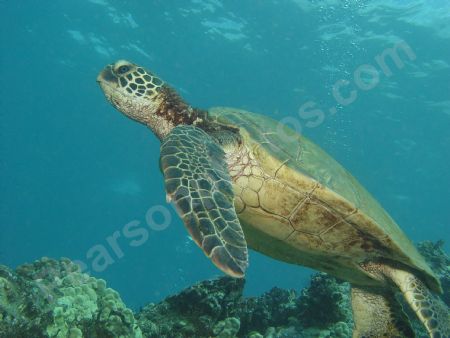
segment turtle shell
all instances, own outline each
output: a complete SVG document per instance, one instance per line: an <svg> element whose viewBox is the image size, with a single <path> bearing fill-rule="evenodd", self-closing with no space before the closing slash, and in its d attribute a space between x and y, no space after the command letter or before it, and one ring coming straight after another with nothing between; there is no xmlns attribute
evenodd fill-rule
<svg viewBox="0 0 450 338"><path fill-rule="evenodd" d="M253 171L249 170L245 175L236 175L230 172L236 187L235 192L236 198L235 205L250 246L275 258L320 269L352 281L352 273L355 282L360 264L366 261L384 261L404 264L418 272L433 290L441 292L440 283L423 258L396 223L372 196L353 176L321 148L280 122L264 116L235 108L216 107L209 110L210 116L218 122L239 128L243 141L256 164ZM257 232L248 229L244 224L258 224L260 228ZM290 253L296 249L302 251L297 255ZM259 241L250 238L260 236Z"/></svg>

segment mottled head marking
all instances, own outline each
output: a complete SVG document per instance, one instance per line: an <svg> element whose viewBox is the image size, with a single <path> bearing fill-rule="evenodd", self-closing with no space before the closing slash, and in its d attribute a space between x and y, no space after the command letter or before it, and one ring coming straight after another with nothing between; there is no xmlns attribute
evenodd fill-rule
<svg viewBox="0 0 450 338"><path fill-rule="evenodd" d="M115 63L109 65L99 74L98 80L102 86L105 80L110 85L114 85L125 93L125 92L131 96L138 98L145 96L152 98L157 96L164 84L163 81L147 70L132 63L124 60L120 60Z"/></svg>
<svg viewBox="0 0 450 338"><path fill-rule="evenodd" d="M150 127L160 139L164 138L170 131L175 126L179 124L190 124L197 117L192 108L185 103L180 97L159 78L144 68L130 62L124 60L120 60L112 64L107 65L98 75L97 80L101 87L107 99L116 108L127 116Z"/></svg>
<svg viewBox="0 0 450 338"><path fill-rule="evenodd" d="M151 98L157 95L163 85L163 81L148 71L129 62L121 60L110 66L111 72L117 77L119 86L127 91L126 92L138 98L144 96Z"/></svg>

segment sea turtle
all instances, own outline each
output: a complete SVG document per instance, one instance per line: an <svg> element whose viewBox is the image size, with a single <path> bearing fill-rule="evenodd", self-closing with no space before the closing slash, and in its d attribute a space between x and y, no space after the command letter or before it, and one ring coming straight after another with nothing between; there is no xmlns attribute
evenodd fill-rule
<svg viewBox="0 0 450 338"><path fill-rule="evenodd" d="M193 108L157 76L140 66L124 60L105 66L96 79L112 105L127 116L149 127L161 141L160 164L168 200L173 201L188 231L195 242L219 269L234 277L243 277L248 264L248 247L284 262L307 266L333 275L350 282L355 325L353 337L410 337L414 335L408 320L395 296L395 292L399 290L425 326L431 337L450 337L448 309L433 292L442 293L440 282L410 241L387 213L363 187L337 162L312 142L284 125L270 118L239 109L220 107L205 110Z"/></svg>

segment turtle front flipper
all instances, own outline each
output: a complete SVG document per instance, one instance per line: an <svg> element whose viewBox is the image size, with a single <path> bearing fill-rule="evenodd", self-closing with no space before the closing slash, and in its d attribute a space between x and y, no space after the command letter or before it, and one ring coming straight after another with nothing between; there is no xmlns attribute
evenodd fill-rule
<svg viewBox="0 0 450 338"><path fill-rule="evenodd" d="M234 277L243 277L248 263L248 254L246 241L234 208L234 195L230 176L227 169L224 151L214 139L201 129L193 126L181 125L172 130L163 141L161 148L160 164L165 180L165 185L168 198L174 202L180 215L192 238L217 267L226 273Z"/></svg>

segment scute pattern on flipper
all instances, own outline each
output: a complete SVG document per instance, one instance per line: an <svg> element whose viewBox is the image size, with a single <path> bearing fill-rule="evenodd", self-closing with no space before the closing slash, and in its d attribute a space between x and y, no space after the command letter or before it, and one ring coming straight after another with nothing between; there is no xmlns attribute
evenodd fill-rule
<svg viewBox="0 0 450 338"><path fill-rule="evenodd" d="M422 282L421 280L412 275L405 275L403 283L404 287L403 291L406 298L416 313L419 318L425 326L431 337L436 338L450 338L450 316L448 307L441 300L431 293Z"/></svg>
<svg viewBox="0 0 450 338"><path fill-rule="evenodd" d="M186 227L194 240L203 250L208 257L223 271L236 277L242 276L248 264L247 244L233 205L234 196L231 181L224 158L224 152L214 139L202 130L192 126L182 125L173 129L163 142L161 149L160 165L165 179L166 191L169 198L174 201Z"/></svg>

